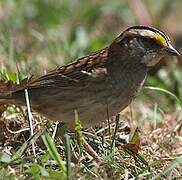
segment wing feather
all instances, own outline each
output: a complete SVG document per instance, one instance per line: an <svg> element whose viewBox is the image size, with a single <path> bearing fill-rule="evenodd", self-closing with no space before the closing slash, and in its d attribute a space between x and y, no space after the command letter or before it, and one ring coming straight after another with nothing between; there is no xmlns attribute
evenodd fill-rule
<svg viewBox="0 0 182 180"><path fill-rule="evenodd" d="M49 72L49 73L45 75L35 79L33 77L28 83L27 89L36 88L37 88L49 86L57 86L61 87L72 86L76 86L81 84L85 85L84 84L95 77L97 77L93 75L98 72L95 70L98 69L105 68L105 64L107 59L107 54L108 48L103 49L97 53L81 58L67 65L61 67Z"/></svg>

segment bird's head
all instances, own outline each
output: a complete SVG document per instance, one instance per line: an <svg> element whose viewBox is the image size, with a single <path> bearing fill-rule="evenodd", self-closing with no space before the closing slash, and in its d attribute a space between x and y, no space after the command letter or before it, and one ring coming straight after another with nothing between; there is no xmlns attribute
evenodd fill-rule
<svg viewBox="0 0 182 180"><path fill-rule="evenodd" d="M147 66L147 67L151 67L158 63L160 59L166 56L179 56L179 54L177 50L173 47L170 39L165 33L156 29L152 27L144 26L134 26L127 29L117 38L116 39L113 44L117 44L117 48L121 48L122 52L123 53L119 55L122 55L126 57L125 59L129 58L132 60L132 57L136 57L134 59L136 59Z"/></svg>

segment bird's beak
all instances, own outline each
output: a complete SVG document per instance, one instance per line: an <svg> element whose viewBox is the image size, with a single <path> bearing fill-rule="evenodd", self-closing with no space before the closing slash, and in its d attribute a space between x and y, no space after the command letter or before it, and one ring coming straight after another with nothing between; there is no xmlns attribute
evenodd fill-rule
<svg viewBox="0 0 182 180"><path fill-rule="evenodd" d="M167 47L165 49L170 56L180 56L180 53L172 46L170 42L169 42Z"/></svg>

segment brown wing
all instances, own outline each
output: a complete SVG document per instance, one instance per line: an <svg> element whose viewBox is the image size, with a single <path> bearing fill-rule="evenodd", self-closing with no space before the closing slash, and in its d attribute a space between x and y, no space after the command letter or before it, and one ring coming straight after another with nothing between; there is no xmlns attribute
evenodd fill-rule
<svg viewBox="0 0 182 180"><path fill-rule="evenodd" d="M41 88L50 86L51 87L55 86L58 87L65 87L80 86L82 82L83 85L89 81L90 79L94 79L94 77L100 76L99 74L103 72L105 73L105 64L107 60L107 58L108 48L104 48L97 53L86 56L75 61L67 65L65 65L52 71L51 71L47 74L38 78L31 77L30 79L26 79L24 80L19 84L15 84L11 82L8 82L0 81L0 100L5 99L11 99L13 95L18 93L27 88L28 89Z"/></svg>
<svg viewBox="0 0 182 180"><path fill-rule="evenodd" d="M65 65L52 71L51 71L47 74L36 79L33 79L35 78L29 80L27 88L38 88L48 86L57 86L61 87L72 86L77 86L77 84L83 83L83 84L89 80L91 78L96 77L93 75L95 75L101 71L96 71L99 69L104 69L107 58L107 56L108 48L103 49L97 53L86 56L75 61L67 65Z"/></svg>

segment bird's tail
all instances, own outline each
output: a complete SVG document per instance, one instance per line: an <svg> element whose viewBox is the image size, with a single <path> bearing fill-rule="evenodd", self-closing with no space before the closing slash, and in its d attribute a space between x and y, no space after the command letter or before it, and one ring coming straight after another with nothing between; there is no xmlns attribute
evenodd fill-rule
<svg viewBox="0 0 182 180"><path fill-rule="evenodd" d="M17 96L22 94L23 90L28 87L29 79L25 78L27 79L22 80L20 84L17 84L11 81L8 81L0 80L0 102L4 102L7 103L11 102L15 102L16 105L17 97Z"/></svg>
<svg viewBox="0 0 182 180"><path fill-rule="evenodd" d="M13 87L14 86L13 83L8 82L1 80L0 81L0 117L3 112L4 112L6 108L6 104L9 104L12 98L10 97L12 97L12 93Z"/></svg>
<svg viewBox="0 0 182 180"><path fill-rule="evenodd" d="M0 102L6 102L6 100L11 99L12 94L13 90L13 88L14 90L16 85L9 81L8 82L1 80L0 81Z"/></svg>

